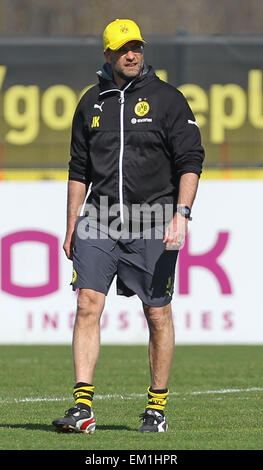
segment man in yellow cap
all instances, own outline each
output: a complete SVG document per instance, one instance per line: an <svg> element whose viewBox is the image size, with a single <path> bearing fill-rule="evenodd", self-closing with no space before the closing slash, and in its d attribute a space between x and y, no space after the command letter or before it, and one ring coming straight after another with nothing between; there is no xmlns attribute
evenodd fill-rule
<svg viewBox="0 0 263 470"><path fill-rule="evenodd" d="M113 279L117 278L117 294L128 296L136 294L142 303L149 329L149 357L151 382L147 389L148 399L145 411L141 416L142 422L139 432L165 432L168 428L164 410L169 393L168 383L174 350L174 331L171 304L178 251L184 242L201 171L204 155L199 129L189 105L181 93L174 87L160 80L152 68L144 63L144 40L136 23L127 19L117 19L106 27L103 37L106 62L98 74L100 83L87 91L78 104L73 120L68 189L67 228L64 247L67 257L73 260L73 290L79 290L77 310L73 338L73 346L75 373L74 404L63 417L52 421L56 430L66 432L73 431L91 433L95 431L95 418L92 409L94 390L93 380L100 347L100 318L104 308L105 300ZM79 209L87 199L83 215L79 216Z"/></svg>

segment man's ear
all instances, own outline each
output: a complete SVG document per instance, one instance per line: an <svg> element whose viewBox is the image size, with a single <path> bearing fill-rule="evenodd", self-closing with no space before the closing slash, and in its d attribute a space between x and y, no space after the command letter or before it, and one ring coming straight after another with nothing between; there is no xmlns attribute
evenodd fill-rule
<svg viewBox="0 0 263 470"><path fill-rule="evenodd" d="M105 50L107 51L104 51L104 56L107 62L110 63L110 55L109 50Z"/></svg>

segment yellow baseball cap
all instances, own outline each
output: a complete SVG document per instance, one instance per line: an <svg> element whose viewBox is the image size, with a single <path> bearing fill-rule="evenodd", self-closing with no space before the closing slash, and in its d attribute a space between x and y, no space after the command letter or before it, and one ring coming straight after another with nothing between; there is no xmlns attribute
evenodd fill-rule
<svg viewBox="0 0 263 470"><path fill-rule="evenodd" d="M144 39L142 38L140 30L138 26L134 21L127 19L117 19L107 25L104 31L103 35L104 51L108 49L114 50L118 50L120 48L125 44L130 41L135 40L145 43Z"/></svg>

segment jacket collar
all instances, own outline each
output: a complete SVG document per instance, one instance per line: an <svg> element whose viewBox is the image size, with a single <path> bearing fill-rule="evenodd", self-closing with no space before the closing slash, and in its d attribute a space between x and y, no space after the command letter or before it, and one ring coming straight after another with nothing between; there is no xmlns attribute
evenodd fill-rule
<svg viewBox="0 0 263 470"><path fill-rule="evenodd" d="M112 67L109 63L105 63L101 69L97 73L99 80L99 84L102 92L111 89L116 89L116 85L113 79ZM141 75L134 81L127 91L131 91L136 88L140 88L150 81L157 78L157 77L152 66L147 66L149 65L144 64L143 71ZM124 87L128 84L126 83Z"/></svg>

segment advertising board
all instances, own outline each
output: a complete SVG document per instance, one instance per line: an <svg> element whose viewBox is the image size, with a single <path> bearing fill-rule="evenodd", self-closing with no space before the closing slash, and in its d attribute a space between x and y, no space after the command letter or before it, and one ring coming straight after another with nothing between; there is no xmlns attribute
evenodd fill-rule
<svg viewBox="0 0 263 470"><path fill-rule="evenodd" d="M263 344L263 303L262 274L263 258L262 241L263 223L258 214L258 201L262 200L263 180L210 181L201 179L198 193L193 209L193 219L189 224L189 232L185 245L180 251L176 272L175 291L172 303L177 344ZM72 264L65 256L62 248L66 222L66 182L45 181L41 182L1 182L0 187L0 221L0 258L1 268L0 291L0 344L71 344L77 297L71 290ZM103 344L146 344L148 340L148 331L140 300L135 296L128 298L117 296L114 281L109 292L101 322L101 339Z"/></svg>

